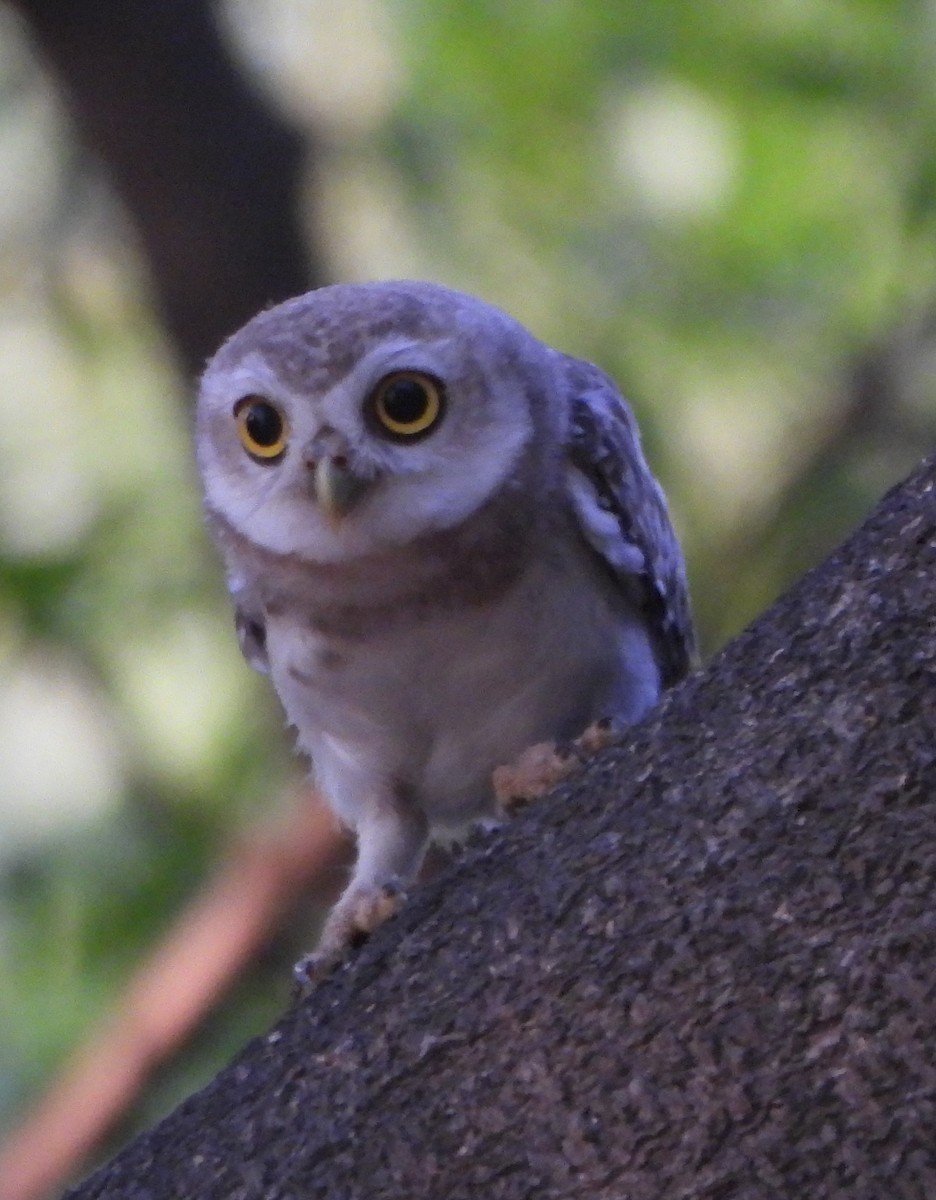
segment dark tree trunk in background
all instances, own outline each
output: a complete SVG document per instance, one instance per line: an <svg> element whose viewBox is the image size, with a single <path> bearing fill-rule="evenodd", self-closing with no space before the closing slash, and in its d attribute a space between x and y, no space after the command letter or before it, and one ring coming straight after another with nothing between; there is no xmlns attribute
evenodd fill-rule
<svg viewBox="0 0 936 1200"><path fill-rule="evenodd" d="M314 149L254 90L228 52L208 0L11 0L26 21L38 51L55 76L80 140L99 156L140 237L150 267L157 306L187 372L197 373L220 342L260 308L325 282L323 267L310 256L299 221L300 186Z"/></svg>
<svg viewBox="0 0 936 1200"><path fill-rule="evenodd" d="M354 959L204 1089L71 1194L72 1200L360 1197L516 1198L837 1197L859 1200L936 1196L936 457L883 503L850 541L657 709L621 746L597 759L577 780L465 854L413 899Z"/></svg>

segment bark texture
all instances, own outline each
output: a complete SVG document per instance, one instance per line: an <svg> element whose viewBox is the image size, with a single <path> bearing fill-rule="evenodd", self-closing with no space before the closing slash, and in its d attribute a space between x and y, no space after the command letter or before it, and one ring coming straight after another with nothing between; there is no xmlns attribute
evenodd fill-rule
<svg viewBox="0 0 936 1200"><path fill-rule="evenodd" d="M71 1200L350 1198L669 1198L776 1197L863 1200L936 1195L936 559L936 457L890 495L851 540L659 707L627 740L507 828L469 848L437 881L422 888L355 958L202 1090L70 1194Z"/></svg>
<svg viewBox="0 0 936 1200"><path fill-rule="evenodd" d="M79 137L101 160L138 233L151 270L155 298L164 323L187 371L197 374L217 345L260 309L325 282L325 270L304 243L299 213L302 178L314 161L315 146L285 121L250 84L226 47L209 0L11 0L27 24L38 50L54 75Z"/></svg>

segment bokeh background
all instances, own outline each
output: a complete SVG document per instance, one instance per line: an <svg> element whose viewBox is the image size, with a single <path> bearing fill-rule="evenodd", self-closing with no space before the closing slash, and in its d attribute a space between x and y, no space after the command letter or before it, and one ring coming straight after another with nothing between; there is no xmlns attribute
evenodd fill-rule
<svg viewBox="0 0 936 1200"><path fill-rule="evenodd" d="M295 213L307 256L294 270L309 281L425 276L478 294L512 312L548 342L604 366L631 398L685 544L703 647L707 657L836 544L933 445L936 420L936 11L934 0L665 0L640 6L578 0L459 3L455 0L229 0L209 7L241 77L303 147ZM69 5L0 2L0 1130L8 1129L115 1002L137 962L196 892L228 840L279 805L298 769L268 690L240 661L218 565L201 527L191 448L191 398L199 351L164 320L148 242L114 190L111 166L82 138L34 24ZM247 1037L262 1030L286 1000L287 934L248 968L232 994L140 1100L131 1121L147 1123L212 1074ZM151 93L156 106L174 86L171 70ZM155 144L153 172L173 171ZM220 311L238 290L218 285ZM164 217L185 225L185 204Z"/></svg>

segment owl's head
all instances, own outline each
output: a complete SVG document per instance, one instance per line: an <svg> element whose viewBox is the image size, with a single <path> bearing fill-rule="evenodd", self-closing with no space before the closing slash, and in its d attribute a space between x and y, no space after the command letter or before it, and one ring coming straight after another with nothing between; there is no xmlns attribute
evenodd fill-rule
<svg viewBox="0 0 936 1200"><path fill-rule="evenodd" d="M323 562L344 560L410 542L421 535L458 526L504 486L525 486L527 475L541 486L554 476L546 449L561 442L564 407L553 399L552 352L506 314L474 298L433 284L388 282L324 287L261 313L234 335L209 363L199 392L197 444L207 506L250 540L270 550Z"/></svg>

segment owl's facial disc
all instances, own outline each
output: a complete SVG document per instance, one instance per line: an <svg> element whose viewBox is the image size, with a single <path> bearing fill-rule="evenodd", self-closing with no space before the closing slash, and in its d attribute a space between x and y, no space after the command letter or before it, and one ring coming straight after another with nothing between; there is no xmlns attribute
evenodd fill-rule
<svg viewBox="0 0 936 1200"><path fill-rule="evenodd" d="M260 548L319 562L346 562L409 545L423 535L457 527L514 477L517 460L535 432L527 394L526 375L517 377L511 356L491 355L475 339L474 324L467 322L468 345L457 329L423 331L418 323L414 333L369 334L351 338L349 354L330 359L327 328L292 342L293 325L256 345L243 330L245 350L231 342L206 371L199 403L200 434L199 457L209 507ZM339 331L328 334L341 346Z"/></svg>

